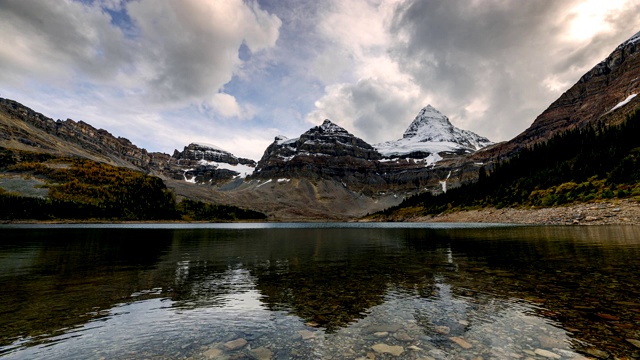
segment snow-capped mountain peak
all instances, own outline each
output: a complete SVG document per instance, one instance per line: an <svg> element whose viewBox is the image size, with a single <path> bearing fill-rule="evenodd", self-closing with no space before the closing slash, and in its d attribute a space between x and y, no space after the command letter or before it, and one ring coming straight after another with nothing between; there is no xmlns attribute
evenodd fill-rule
<svg viewBox="0 0 640 360"><path fill-rule="evenodd" d="M320 127L321 132L325 134L348 134L348 132L343 128L335 124L328 119L325 119L323 123Z"/></svg>
<svg viewBox="0 0 640 360"><path fill-rule="evenodd" d="M424 157L429 154L436 155L443 152L456 153L472 152L492 144L491 141L470 131L460 129L451 124L447 116L446 116L429 104L425 107L423 107L404 133L402 139L373 145L383 155L389 157Z"/></svg>
<svg viewBox="0 0 640 360"><path fill-rule="evenodd" d="M411 138L418 137L422 141L441 141L442 136L449 134L454 131L454 127L450 122L447 116L446 116L430 105L425 106L427 107L422 108L416 117L404 133L402 138Z"/></svg>

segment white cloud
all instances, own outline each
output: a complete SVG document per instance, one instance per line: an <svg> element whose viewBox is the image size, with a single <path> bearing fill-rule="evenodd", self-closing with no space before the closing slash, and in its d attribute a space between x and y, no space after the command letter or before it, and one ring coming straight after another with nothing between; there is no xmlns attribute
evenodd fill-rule
<svg viewBox="0 0 640 360"><path fill-rule="evenodd" d="M145 85L152 99L161 102L192 102L212 97L221 88L230 81L241 63L237 53L243 42L253 51L257 51L274 46L279 34L280 19L260 9L255 2L246 3L241 0L224 0L206 1L190 0L177 2L173 1L142 0L128 4L128 13L140 32L139 48L141 52L140 67L148 70L135 80Z"/></svg>
<svg viewBox="0 0 640 360"><path fill-rule="evenodd" d="M328 84L322 97L315 102L315 109L306 116L310 123L316 124L328 118L368 141L373 143L388 140L401 135L404 129L422 106L425 99L411 77L400 71L397 62L392 59L388 51L392 45L394 40L388 29L396 5L396 1L334 1L327 9L322 19L318 22L318 30L333 46L331 54L340 54L344 58L333 59L335 69L347 74L342 82ZM330 66L326 66L319 77L324 80L331 80L337 77ZM321 56L320 60L323 65L331 63Z"/></svg>
<svg viewBox="0 0 640 360"><path fill-rule="evenodd" d="M231 80L241 63L237 52L243 43L252 51L260 51L274 46L279 34L280 20L260 8L255 1L229 0L198 1L143 0L122 4L116 1L108 1L100 4L112 10L124 5L136 31L133 36L126 36L123 30L111 24L111 16L97 3L92 6L73 1L30 1L6 0L0 10L0 29L6 42L0 51L0 61L6 77L14 82L26 79L55 79L58 85L71 86L81 84L116 87L129 94L140 96L142 101L151 101L163 106L182 106L209 100Z"/></svg>
<svg viewBox="0 0 640 360"><path fill-rule="evenodd" d="M226 118L236 118L242 120L249 119L253 117L255 113L254 107L250 105L241 106L235 97L225 93L216 93L209 102L216 114Z"/></svg>
<svg viewBox="0 0 640 360"><path fill-rule="evenodd" d="M225 117L241 117L242 111L234 96L229 95L224 93L219 93L215 94L211 100L211 104L216 111L221 115Z"/></svg>

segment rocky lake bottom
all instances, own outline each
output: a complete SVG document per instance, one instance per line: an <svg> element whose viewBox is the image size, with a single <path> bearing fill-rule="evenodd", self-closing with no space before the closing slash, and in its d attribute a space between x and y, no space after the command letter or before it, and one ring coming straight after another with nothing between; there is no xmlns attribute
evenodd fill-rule
<svg viewBox="0 0 640 360"><path fill-rule="evenodd" d="M21 359L413 359L633 359L640 357L640 229L632 226L510 226L454 224L244 224L187 226L187 225L67 226L3 225L0 246L0 358Z"/></svg>

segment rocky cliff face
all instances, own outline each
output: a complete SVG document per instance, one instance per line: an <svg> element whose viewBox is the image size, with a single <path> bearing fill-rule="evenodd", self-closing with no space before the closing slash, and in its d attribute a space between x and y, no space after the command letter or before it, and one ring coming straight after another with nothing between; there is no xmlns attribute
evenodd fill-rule
<svg viewBox="0 0 640 360"><path fill-rule="evenodd" d="M268 147L258 165L258 169L263 169L268 166L269 161L290 160L299 156L335 156L340 157L347 156L365 159L366 160L376 160L381 158L380 154L370 145L361 139L354 136L341 127L333 123L329 120L325 120L322 125L317 126L302 134L299 138L289 139L283 136L278 136L272 144Z"/></svg>
<svg viewBox="0 0 640 360"><path fill-rule="evenodd" d="M243 158L239 158L227 151L209 144L192 143L185 147L182 152L175 150L169 162L169 166L164 171L165 175L177 180L183 180L194 183L217 184L223 184L238 178L243 179L252 173L256 165L254 160Z"/></svg>
<svg viewBox="0 0 640 360"><path fill-rule="evenodd" d="M50 152L65 153L72 155L85 156L113 163L117 165L133 167L146 170L150 170L150 164L161 166L165 165L168 158L157 153L149 154L146 150L133 145L127 138L115 137L106 130L96 128L82 121L77 122L71 119L55 121L15 101L0 98L0 113L2 113L2 141L8 143L18 143L26 145L28 149ZM41 131L35 133L22 125L30 126ZM60 140L66 143L62 147L66 149L61 149ZM69 144L77 146L65 146Z"/></svg>
<svg viewBox="0 0 640 360"><path fill-rule="evenodd" d="M186 146L182 152L175 150L172 158L176 160L179 164L184 164L188 165L195 164L200 164L203 160L208 162L227 163L225 164L236 165L241 164L255 167L256 164L254 160L243 158L239 158L227 151L210 144L192 143Z"/></svg>
<svg viewBox="0 0 640 360"><path fill-rule="evenodd" d="M375 160L383 158L371 145L349 133L344 129L328 120L325 120L322 125L314 127L297 138L289 139L283 136L276 137L275 141L267 148L263 156L257 165L256 170L250 178L257 179L299 178L315 179L326 178L337 179L347 185L369 184L383 181L377 172Z"/></svg>

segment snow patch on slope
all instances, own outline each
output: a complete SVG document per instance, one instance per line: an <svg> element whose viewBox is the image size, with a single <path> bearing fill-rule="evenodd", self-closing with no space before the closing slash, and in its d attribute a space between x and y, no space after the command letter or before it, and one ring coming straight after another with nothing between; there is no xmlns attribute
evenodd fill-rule
<svg viewBox="0 0 640 360"><path fill-rule="evenodd" d="M261 187L267 184L272 182L273 180L274 179L270 179L266 181L265 182L260 184L255 187L256 189Z"/></svg>
<svg viewBox="0 0 640 360"><path fill-rule="evenodd" d="M234 165L222 162L209 161L205 160L200 160L198 164L208 166L213 166L219 169L224 169L232 171L239 173L238 177L245 178L248 176L253 174L255 168L247 165L239 164Z"/></svg>
<svg viewBox="0 0 640 360"><path fill-rule="evenodd" d="M297 142L299 138L294 138L290 139L287 137L283 135L280 135L276 136L275 140L278 145L287 145L292 144Z"/></svg>
<svg viewBox="0 0 640 360"><path fill-rule="evenodd" d="M627 104L637 96L637 94L631 94L624 100L619 103L610 110L608 111L611 112L622 107Z"/></svg>
<svg viewBox="0 0 640 360"><path fill-rule="evenodd" d="M185 182L187 182L191 183L196 184L195 176L191 176L191 178L189 179L187 178L187 174L189 171L193 171L195 169L188 169L183 171L183 177Z"/></svg>
<svg viewBox="0 0 640 360"><path fill-rule="evenodd" d="M372 145L376 148L376 150L386 157L397 157L416 152L422 152L432 154L438 154L441 152L455 152L460 149L460 145L452 142L421 142L414 139L399 139L401 140L389 141L384 143Z"/></svg>

